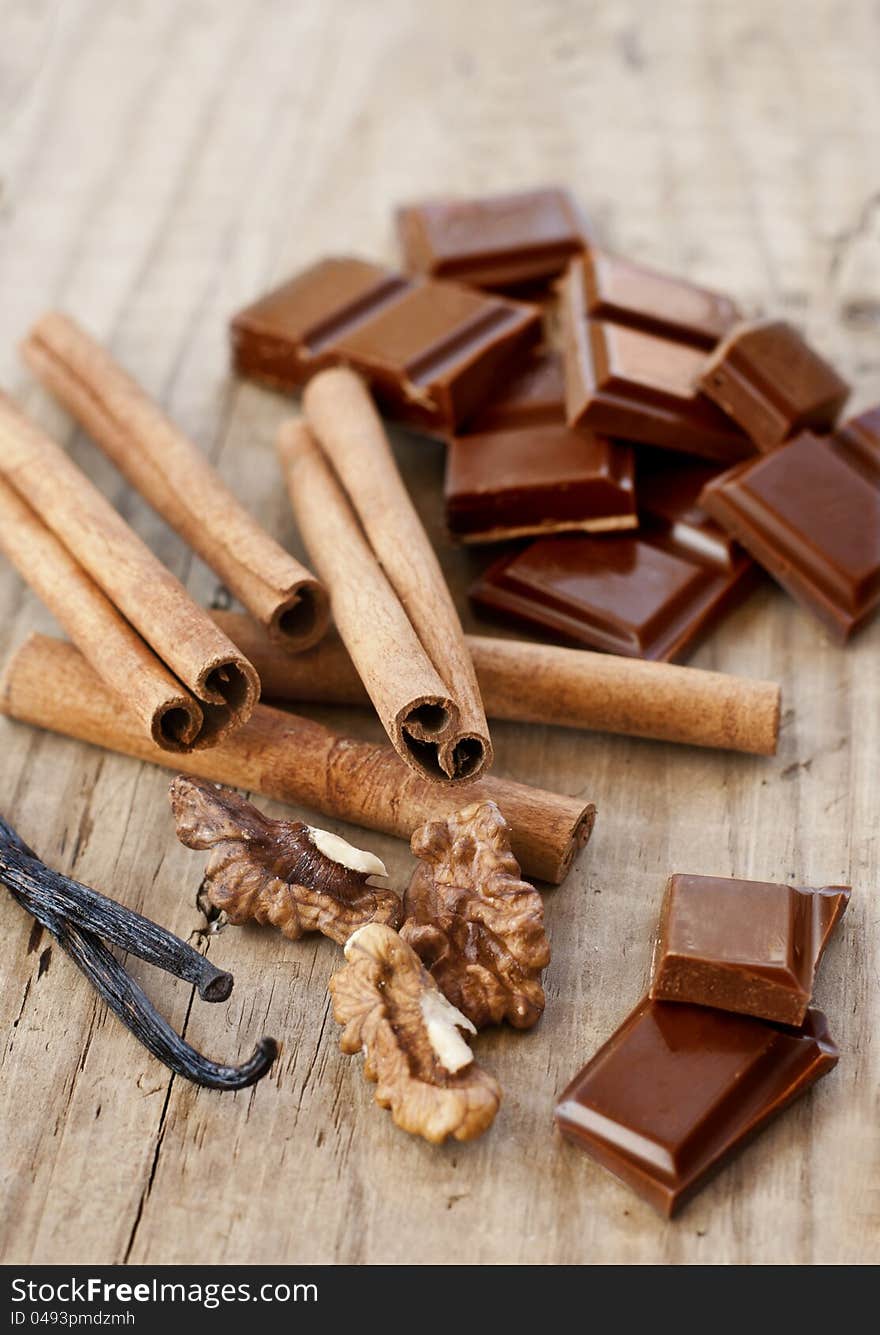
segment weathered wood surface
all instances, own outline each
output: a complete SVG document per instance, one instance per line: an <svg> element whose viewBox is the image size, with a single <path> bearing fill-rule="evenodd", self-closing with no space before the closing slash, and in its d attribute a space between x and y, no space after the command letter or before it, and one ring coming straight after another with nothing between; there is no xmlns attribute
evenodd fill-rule
<svg viewBox="0 0 880 1335"><path fill-rule="evenodd" d="M880 1260L878 798L878 623L842 652L780 592L766 586L694 658L697 664L783 680L787 716L780 753L772 762L542 728L494 726L498 771L597 800L601 812L591 847L546 905L554 949L546 1017L532 1034L485 1033L478 1052L506 1090L497 1125L481 1142L438 1150L405 1137L374 1104L357 1060L340 1055L325 989L339 953L328 941L289 943L268 931L230 929L210 941L210 955L237 977L230 1002L210 1008L150 969L133 966L174 1022L213 1056L239 1059L265 1031L285 1042L276 1070L255 1090L220 1097L172 1080L107 1014L83 980L7 897L0 899L1 1256L7 1261L842 1262ZM62 305L94 330L204 448L274 534L296 544L271 441L284 403L228 377L224 332L228 314L292 268L328 251L391 254L391 206L405 197L561 180L572 183L608 240L628 254L728 287L748 305L790 313L858 380L857 405L880 398L880 14L874 0L601 2L474 0L262 0L258 3L0 0L0 379L73 453L196 596L210 601L217 584L22 372L14 344L47 305ZM818 994L843 1051L838 1069L726 1170L673 1225L664 1224L601 1170L553 1137L552 1097L643 994L664 878L672 869L855 885L853 904L821 970ZM48 860L188 936L202 925L193 901L202 862L174 841L164 772L2 721L0 755L2 809ZM399 455L431 533L439 539L439 449L401 435ZM52 622L7 568L0 571L0 652ZM370 840L401 885L411 861L402 843ZM442 550L458 595L474 557ZM378 736L367 715L347 714L346 725Z"/></svg>

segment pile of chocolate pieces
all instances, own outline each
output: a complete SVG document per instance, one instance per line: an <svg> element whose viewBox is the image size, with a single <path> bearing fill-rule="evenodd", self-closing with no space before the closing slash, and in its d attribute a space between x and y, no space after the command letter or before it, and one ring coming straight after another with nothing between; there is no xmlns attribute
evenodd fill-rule
<svg viewBox="0 0 880 1335"><path fill-rule="evenodd" d="M235 367L241 373L288 392L325 366L345 362L365 374L386 415L447 441L446 510L449 535L462 542L505 544L470 591L475 607L544 637L645 659L678 660L719 617L753 587L763 567L841 642L858 628L880 602L880 407L837 425L849 387L791 325L777 320L744 321L731 299L600 251L567 191L546 189L479 200L415 204L398 211L404 273L351 257L322 260L238 315L231 326Z"/></svg>
<svg viewBox="0 0 880 1335"><path fill-rule="evenodd" d="M678 874L667 883L655 953L652 983L648 994L562 1094L555 1113L560 1132L630 1186L664 1216L672 1215L738 1150L780 1112L837 1065L838 1052L824 1014L810 1005L817 965L850 899L849 887L798 888L777 884Z"/></svg>

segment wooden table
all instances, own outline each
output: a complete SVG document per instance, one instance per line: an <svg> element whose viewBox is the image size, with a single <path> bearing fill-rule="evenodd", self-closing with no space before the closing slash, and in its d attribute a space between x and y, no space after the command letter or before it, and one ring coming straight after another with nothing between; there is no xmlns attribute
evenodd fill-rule
<svg viewBox="0 0 880 1335"><path fill-rule="evenodd" d="M878 796L878 623L845 651L831 645L817 623L768 583L694 657L695 664L782 680L786 704L780 754L772 761L536 727L494 726L498 772L597 801L595 838L563 885L545 898L553 948L546 1017L533 1033L486 1032L477 1048L506 1091L498 1123L482 1141L438 1149L405 1136L374 1103L359 1060L340 1055L325 985L340 956L329 940L289 943L270 930L228 930L210 940L211 957L236 974L230 1002L208 1007L149 967L132 967L175 1024L213 1056L240 1059L264 1032L283 1039L283 1054L264 1084L234 1096L201 1091L170 1076L121 1028L66 959L7 896L0 898L3 1259L9 1262L863 1262L880 1260ZM856 380L855 406L880 398L880 22L874 0L601 2L473 0L262 0L252 3L0 0L0 379L70 450L199 599L215 598L216 584L21 369L15 343L46 306L62 305L95 331L197 441L272 532L297 547L271 444L286 403L227 374L228 315L290 270L327 252L391 256L391 208L404 198L566 181L576 190L604 237L623 253L731 290L745 305L791 316ZM817 994L841 1047L840 1067L723 1172L673 1224L665 1224L608 1175L554 1137L553 1096L644 993L664 879L675 869L855 887L851 907L822 967ZM204 925L194 902L203 860L176 843L167 805L167 773L7 721L0 723L1 807L47 860L190 937ZM398 457L459 596L475 561L441 539L441 449L401 434ZM0 571L0 651L52 622L7 567ZM370 838L401 887L412 863L402 842ZM342 725L375 738L376 723L352 711Z"/></svg>

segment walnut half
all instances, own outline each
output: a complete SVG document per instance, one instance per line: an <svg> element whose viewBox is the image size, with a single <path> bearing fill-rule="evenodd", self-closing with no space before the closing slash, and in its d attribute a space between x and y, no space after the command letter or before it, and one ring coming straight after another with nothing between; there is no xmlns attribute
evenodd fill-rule
<svg viewBox="0 0 880 1335"><path fill-rule="evenodd" d="M392 928L373 922L354 933L345 946L346 964L329 983L335 1019L345 1027L339 1044L345 1053L365 1052L365 1076L377 1083L376 1102L390 1110L398 1127L440 1144L450 1135L461 1142L475 1138L491 1125L500 1103L501 1092L498 1083L476 1064L459 1030L473 1030L472 1024L445 999L411 947Z"/></svg>
<svg viewBox="0 0 880 1335"><path fill-rule="evenodd" d="M448 818L426 823L413 834L411 848L423 865L415 870L404 898L405 922L400 934L412 946L447 998L479 1028L507 1019L516 1028L533 1026L543 1012L545 1001L540 975L550 958L550 947L544 928L542 899L536 890L520 878L520 867L511 851L509 826L494 802L471 804Z"/></svg>
<svg viewBox="0 0 880 1335"><path fill-rule="evenodd" d="M358 927L373 921L397 926L401 917L401 901L392 890L367 885L369 875L386 875L383 863L372 854L355 848L338 836L302 823L272 820L235 793L204 781L179 775L171 782L170 797L179 840L192 849L213 849L205 873L204 887L208 901L226 914L229 922L239 926L250 919L274 925L293 941L308 931L318 931L342 945Z"/></svg>

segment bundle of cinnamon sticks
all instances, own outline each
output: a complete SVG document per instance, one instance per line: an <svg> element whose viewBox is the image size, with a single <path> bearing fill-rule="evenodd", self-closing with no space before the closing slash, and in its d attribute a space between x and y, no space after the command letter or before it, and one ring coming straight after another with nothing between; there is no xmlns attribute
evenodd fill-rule
<svg viewBox="0 0 880 1335"><path fill-rule="evenodd" d="M62 313L49 313L36 324L21 348L25 361L132 485L205 562L273 639L295 651L307 648L324 636L329 619L326 593L317 580L258 525L216 473L203 453L173 424L143 390L87 332Z"/></svg>
<svg viewBox="0 0 880 1335"><path fill-rule="evenodd" d="M279 433L278 448L297 522L312 560L330 590L335 623L367 692L398 754L413 767L438 781L474 780L491 764L492 749L478 683L459 619L437 560L400 477L379 415L361 378L345 367L321 372L308 383L304 396L305 419L286 422Z"/></svg>
<svg viewBox="0 0 880 1335"><path fill-rule="evenodd" d="M11 401L0 395L0 547L51 610L101 678L139 719L151 739L166 751L181 752L216 744L229 729L247 720L260 693L256 670L192 599L63 450L18 411Z"/></svg>

